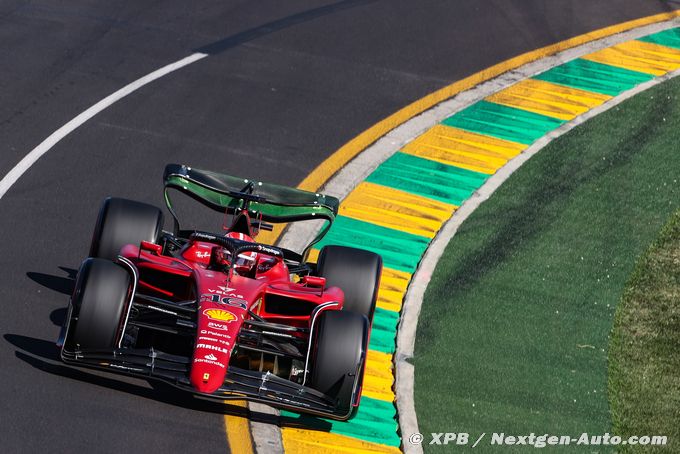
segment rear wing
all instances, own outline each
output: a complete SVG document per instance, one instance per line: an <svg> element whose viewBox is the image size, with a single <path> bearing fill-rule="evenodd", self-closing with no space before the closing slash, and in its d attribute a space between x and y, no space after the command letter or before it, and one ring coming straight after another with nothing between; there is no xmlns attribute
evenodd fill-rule
<svg viewBox="0 0 680 454"><path fill-rule="evenodd" d="M273 223L282 223L321 219L326 221L314 240L307 246L306 250L322 239L328 231L338 212L339 200L335 197L284 186L256 181L205 170L196 169L185 165L167 164L164 174L164 196L166 204L175 221L175 231L179 232L179 221L175 213L168 189L175 189L193 198L205 206L221 213L233 214L237 210L247 206L252 216Z"/></svg>

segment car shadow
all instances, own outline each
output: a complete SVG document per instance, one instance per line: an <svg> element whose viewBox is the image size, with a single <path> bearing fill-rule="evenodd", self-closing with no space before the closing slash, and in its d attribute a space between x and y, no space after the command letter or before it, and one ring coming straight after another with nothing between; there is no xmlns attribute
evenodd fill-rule
<svg viewBox="0 0 680 454"><path fill-rule="evenodd" d="M58 268L67 275L61 276L29 271L25 273L27 277L36 283L52 291L68 296L72 295L78 270L69 267L59 266ZM54 310L50 313L49 317L53 324L60 327L63 323L66 316L67 308L63 307Z"/></svg>
<svg viewBox="0 0 680 454"><path fill-rule="evenodd" d="M226 51L237 46L288 28L320 18L347 10L367 5L374 3L379 0L342 0L334 3L307 10L263 24L198 48L193 51L211 55L215 55Z"/></svg>
<svg viewBox="0 0 680 454"><path fill-rule="evenodd" d="M66 273L66 276L59 276L30 271L26 273L27 277L42 286L59 293L70 296L74 289L77 270L71 268L59 266L59 269Z"/></svg>
<svg viewBox="0 0 680 454"><path fill-rule="evenodd" d="M67 307L63 307L54 310L51 312L49 317L53 324L59 327L61 327L63 324L65 320L67 312Z"/></svg>
<svg viewBox="0 0 680 454"><path fill-rule="evenodd" d="M315 416L302 414L290 413L280 416L278 423L280 427L289 428L293 428L326 432L329 432L333 426L333 422Z"/></svg>
<svg viewBox="0 0 680 454"><path fill-rule="evenodd" d="M111 389L132 395L192 410L224 415L225 414L244 417L256 417L260 415L254 415L245 408L227 403L213 402L195 397L189 393L181 391L169 384L155 380L145 380L152 388L116 379L115 375L107 376L93 373L86 369L65 364L60 360L59 351L54 342L21 335L8 333L3 336L5 340L16 348L15 356L40 371L61 377Z"/></svg>

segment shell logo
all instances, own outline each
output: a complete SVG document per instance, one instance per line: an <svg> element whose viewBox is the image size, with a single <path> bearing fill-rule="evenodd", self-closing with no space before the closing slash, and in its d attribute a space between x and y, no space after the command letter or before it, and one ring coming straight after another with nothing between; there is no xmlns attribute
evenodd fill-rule
<svg viewBox="0 0 680 454"><path fill-rule="evenodd" d="M232 313L228 311L220 309L207 309L203 311L204 315L213 320L229 323L230 322L236 320L236 316Z"/></svg>

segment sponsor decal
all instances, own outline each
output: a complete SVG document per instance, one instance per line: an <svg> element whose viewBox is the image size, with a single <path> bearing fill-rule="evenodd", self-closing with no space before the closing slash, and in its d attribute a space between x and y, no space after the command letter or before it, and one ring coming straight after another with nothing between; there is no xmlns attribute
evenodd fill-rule
<svg viewBox="0 0 680 454"><path fill-rule="evenodd" d="M196 349L202 348L203 349L207 349L217 351L223 353L228 353L228 349L220 347L215 345L200 343L196 344Z"/></svg>
<svg viewBox="0 0 680 454"><path fill-rule="evenodd" d="M208 295L217 294L225 296L229 296L242 297L242 295L238 295L233 292L237 289L224 286L218 286L217 289L208 288L208 294L205 294L201 296Z"/></svg>
<svg viewBox="0 0 680 454"><path fill-rule="evenodd" d="M201 258L209 258L210 256L210 252L208 251L197 251L196 253L196 257Z"/></svg>
<svg viewBox="0 0 680 454"><path fill-rule="evenodd" d="M258 245L258 250L278 257L280 254L279 250L267 247L262 245Z"/></svg>
<svg viewBox="0 0 680 454"><path fill-rule="evenodd" d="M204 358L211 361L216 361L217 359L217 358L214 354L210 353L212 354L205 355Z"/></svg>
<svg viewBox="0 0 680 454"><path fill-rule="evenodd" d="M211 235L199 232L193 232L193 237L198 240L204 240L209 241L211 242L216 240L216 237L213 235Z"/></svg>
<svg viewBox="0 0 680 454"><path fill-rule="evenodd" d="M236 315L226 310L220 309L216 309L207 309L203 311L203 314L209 318L209 319L227 323L229 323L237 319Z"/></svg>
<svg viewBox="0 0 680 454"><path fill-rule="evenodd" d="M231 343L228 341L220 339L217 339L217 342L227 347L227 348L231 346Z"/></svg>
<svg viewBox="0 0 680 454"><path fill-rule="evenodd" d="M224 331L229 331L229 327L226 325L218 323L212 322L208 322L208 327L211 328Z"/></svg>
<svg viewBox="0 0 680 454"><path fill-rule="evenodd" d="M200 333L202 335L206 335L215 336L224 338L231 339L231 336L227 334L223 333L216 332L208 330L201 330Z"/></svg>
<svg viewBox="0 0 680 454"><path fill-rule="evenodd" d="M194 359L194 363L204 363L219 366L217 367L225 368L225 366L223 363L216 361L207 359L203 359L199 358L198 359Z"/></svg>
<svg viewBox="0 0 680 454"><path fill-rule="evenodd" d="M227 335L224 335L220 333L212 333L216 337L200 336L198 337L197 342L202 343L206 342L217 343L221 344L228 347L232 344L230 342L224 339L225 338L231 339L231 336ZM201 330L204 332L207 330Z"/></svg>

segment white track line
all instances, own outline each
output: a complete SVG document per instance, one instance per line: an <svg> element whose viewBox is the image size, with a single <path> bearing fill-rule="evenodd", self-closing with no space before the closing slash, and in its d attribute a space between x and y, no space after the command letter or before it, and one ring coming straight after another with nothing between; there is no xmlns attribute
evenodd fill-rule
<svg viewBox="0 0 680 454"><path fill-rule="evenodd" d="M0 183L0 200L7 192L31 166L65 137L87 121L111 105L142 87L164 76L202 59L209 55L204 53L195 53L187 57L158 69L129 84L101 100L71 120L53 133L30 152L4 176Z"/></svg>

